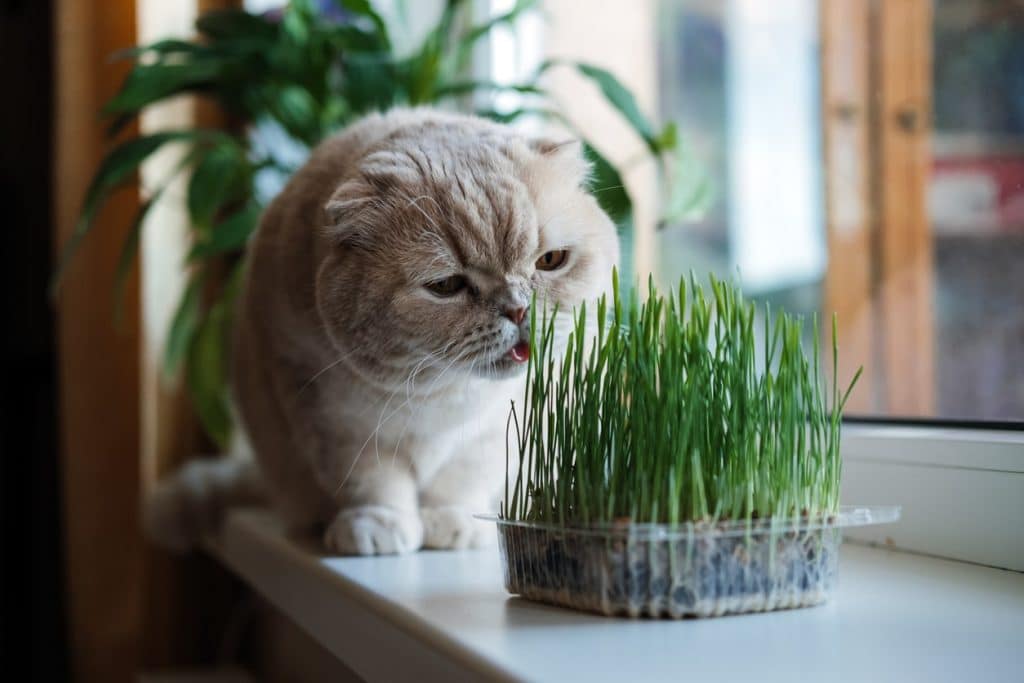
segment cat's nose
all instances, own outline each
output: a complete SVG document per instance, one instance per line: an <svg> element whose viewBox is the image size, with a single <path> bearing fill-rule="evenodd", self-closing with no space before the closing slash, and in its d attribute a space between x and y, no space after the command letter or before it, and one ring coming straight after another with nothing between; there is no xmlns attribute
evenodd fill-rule
<svg viewBox="0 0 1024 683"><path fill-rule="evenodd" d="M526 316L527 308L523 306L519 306L517 307L512 307L504 309L504 315L517 325L520 325Z"/></svg>

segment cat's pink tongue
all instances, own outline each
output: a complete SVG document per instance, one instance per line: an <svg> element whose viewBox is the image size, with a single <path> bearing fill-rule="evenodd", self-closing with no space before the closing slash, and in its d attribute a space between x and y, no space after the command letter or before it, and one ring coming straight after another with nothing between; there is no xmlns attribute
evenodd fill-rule
<svg viewBox="0 0 1024 683"><path fill-rule="evenodd" d="M524 363L529 359L530 351L530 346L528 342L523 341L518 343L509 350L508 355L511 359L518 363Z"/></svg>

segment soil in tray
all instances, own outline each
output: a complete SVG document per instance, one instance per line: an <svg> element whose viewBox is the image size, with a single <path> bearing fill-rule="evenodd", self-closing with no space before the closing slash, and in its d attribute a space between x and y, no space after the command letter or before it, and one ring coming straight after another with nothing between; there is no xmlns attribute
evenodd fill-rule
<svg viewBox="0 0 1024 683"><path fill-rule="evenodd" d="M840 537L838 529L821 529L770 533L761 531L737 535L722 534L713 530L667 540L621 534L605 535L506 525L499 532L505 567L506 588L512 593L540 601L612 615L686 617L757 611L814 605L825 601L834 586Z"/></svg>

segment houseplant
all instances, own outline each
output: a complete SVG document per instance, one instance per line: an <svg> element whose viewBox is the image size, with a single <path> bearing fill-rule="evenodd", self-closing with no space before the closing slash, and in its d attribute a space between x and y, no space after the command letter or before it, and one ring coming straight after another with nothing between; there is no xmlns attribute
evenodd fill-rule
<svg viewBox="0 0 1024 683"><path fill-rule="evenodd" d="M519 465L511 467L498 524L508 590L532 598L609 614L699 616L810 605L825 600L834 583L841 526L891 520L899 512L890 508L846 510L839 507L841 413L860 372L843 391L836 383L836 322L832 321L832 379L827 391L820 369L817 318L813 322L813 354L807 355L801 345L804 320L782 312L773 318L766 306L760 325L754 304L744 300L738 288L710 278L710 297L692 276L665 298L650 283L647 300L638 303L635 290L625 307L616 280L612 297L600 299L589 326L585 305L573 314L564 361L555 357L556 320L565 313L531 311L533 339L524 404L510 412L510 441L518 449Z"/></svg>
<svg viewBox="0 0 1024 683"><path fill-rule="evenodd" d="M189 279L166 339L164 365L170 374L183 368L194 407L211 437L223 446L229 438L231 425L226 400L225 356L234 293L244 261L244 247L269 197L260 192L260 179L272 174L287 178L313 145L365 113L400 105L447 104L468 108L473 93L512 89L529 98L524 107L511 111L480 109L478 113L507 123L528 115L555 119L572 128L543 89L540 78L551 67L573 68L597 85L611 107L618 111L637 133L645 151L657 160L667 182L681 150L673 123L658 129L641 113L631 93L611 73L588 64L546 62L528 82L509 86L467 79L472 47L496 25L509 23L536 4L534 0L520 0L507 13L473 25L468 0L447 0L437 23L410 55L397 51L387 22L367 0L291 0L282 11L257 16L240 10L211 10L197 20L197 40L163 40L128 51L125 56L137 61L117 94L105 105L113 138L148 106L187 93L214 100L233 122L228 130L196 128L152 132L117 143L102 161L85 196L80 218L64 251L64 263L93 227L98 209L113 192L130 183L139 165L168 144L184 148L175 173L191 173L186 196L193 245L188 260ZM593 165L593 189L602 206L628 236L632 220L632 202L615 165L601 155L596 145L583 141ZM118 282L122 282L132 265L147 213L174 179L173 175L150 189L135 218L118 265ZM702 199L707 187L670 182L665 206L677 216ZM300 153L287 159L265 143L258 131L270 128Z"/></svg>

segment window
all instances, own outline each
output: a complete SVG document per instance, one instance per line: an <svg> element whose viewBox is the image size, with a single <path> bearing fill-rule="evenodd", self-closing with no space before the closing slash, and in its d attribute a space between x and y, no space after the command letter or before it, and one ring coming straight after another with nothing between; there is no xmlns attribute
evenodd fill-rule
<svg viewBox="0 0 1024 683"><path fill-rule="evenodd" d="M846 414L870 419L923 419L931 426L851 425L844 430L842 499L851 504L901 503L901 523L847 534L853 538L996 567L1024 570L1019 523L1024 509L1024 305L1024 10L1012 0L636 0L593 0L582 13L576 0L545 0L543 27L518 27L540 45L540 58L569 57L601 65L626 80L643 110L663 120L677 120L694 176L706 180L704 211L659 231L656 170L633 162L642 146L604 105L593 87L567 70L552 73L547 85L559 96L572 119L613 160L630 165L624 179L635 202L636 229L624 251L639 277L651 273L664 285L691 269L740 279L747 295L791 311L839 318L841 382L863 364L865 372ZM994 431L985 427L1008 426L1018 431Z"/></svg>
<svg viewBox="0 0 1024 683"><path fill-rule="evenodd" d="M739 277L748 295L797 312L839 314L842 371L848 378L860 363L866 370L849 412L862 416L1022 423L1024 411L1024 9L1011 0L911 0L895 3L866 0L729 0L593 1L584 14L573 0L547 0L541 45L545 57L568 56L603 65L627 80L646 112L679 122L688 153L710 188L702 214L656 231L658 197L652 167L633 167L626 180L637 202L637 229L630 246L635 271L669 283L690 269ZM553 73L549 83L576 121L619 162L635 157L640 145L605 107L594 106L592 87L567 71Z"/></svg>

